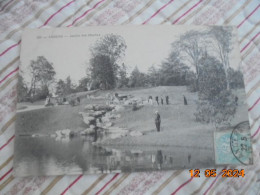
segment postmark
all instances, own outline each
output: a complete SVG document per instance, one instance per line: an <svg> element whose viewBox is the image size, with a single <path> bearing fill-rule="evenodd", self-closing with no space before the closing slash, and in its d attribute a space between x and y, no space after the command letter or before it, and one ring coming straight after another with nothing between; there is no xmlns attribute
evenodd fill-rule
<svg viewBox="0 0 260 195"><path fill-rule="evenodd" d="M251 164L253 163L252 154L252 148L250 134L250 129L249 122L247 121L243 122L242 122L237 125L236 125L231 134L230 139L230 146L232 153L238 161L242 164L246 165Z"/></svg>
<svg viewBox="0 0 260 195"><path fill-rule="evenodd" d="M240 123L232 128L233 129L228 129L224 131L214 132L215 157L215 164L218 165L225 165L229 164L240 165L248 165L253 163L252 152L252 147L251 142L249 122L245 121Z"/></svg>

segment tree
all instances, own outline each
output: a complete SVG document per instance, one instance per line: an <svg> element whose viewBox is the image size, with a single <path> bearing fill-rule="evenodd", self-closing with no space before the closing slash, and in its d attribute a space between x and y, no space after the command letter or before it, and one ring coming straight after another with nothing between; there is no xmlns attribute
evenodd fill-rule
<svg viewBox="0 0 260 195"><path fill-rule="evenodd" d="M90 82L90 79L87 77L82 78L79 82L79 84L76 90L79 92L86 91L88 91L88 86Z"/></svg>
<svg viewBox="0 0 260 195"><path fill-rule="evenodd" d="M100 88L109 89L113 89L116 85L116 78L112 63L111 64L110 59L108 56L104 55L96 55L95 57L91 58L90 62L90 66L91 78L97 82Z"/></svg>
<svg viewBox="0 0 260 195"><path fill-rule="evenodd" d="M230 84L230 88L233 89L244 88L244 81L242 72L238 70L235 70L231 68L228 69L228 74L229 78L228 80Z"/></svg>
<svg viewBox="0 0 260 195"><path fill-rule="evenodd" d="M119 67L118 76L117 83L117 87L121 88L122 87L126 87L128 84L129 80L127 76L126 67L124 63L123 63L121 67Z"/></svg>
<svg viewBox="0 0 260 195"><path fill-rule="evenodd" d="M226 87L225 71L224 71L223 66L216 58L206 55L199 61L200 65L199 70L201 75L198 82L200 86L199 89L199 99L197 103L197 110L195 114L196 120L200 122L207 123L213 123L216 127L224 123L228 123L229 121L234 115L236 111L236 107L235 98L231 91L227 90Z"/></svg>
<svg viewBox="0 0 260 195"><path fill-rule="evenodd" d="M158 70L153 66L151 66L148 70L149 84L150 82L151 86L159 86L160 84L160 70Z"/></svg>
<svg viewBox="0 0 260 195"><path fill-rule="evenodd" d="M56 94L61 95L59 96L65 95L65 82L61 79L59 79L58 83L57 81L56 90Z"/></svg>
<svg viewBox="0 0 260 195"><path fill-rule="evenodd" d="M175 51L173 51L167 59L167 60L163 62L160 70L161 72L161 84L164 85L169 85L173 86L184 85L186 84L186 76L189 69L188 67L181 62L179 53Z"/></svg>
<svg viewBox="0 0 260 195"><path fill-rule="evenodd" d="M75 87L72 83L70 76L69 75L66 79L65 83L65 87L64 94L67 95L73 93L75 91Z"/></svg>
<svg viewBox="0 0 260 195"><path fill-rule="evenodd" d="M140 72L138 68L136 67L135 67L131 74L129 81L129 84L127 84L131 87L142 87L147 86L148 82L148 78L146 74Z"/></svg>
<svg viewBox="0 0 260 195"><path fill-rule="evenodd" d="M232 27L225 26L215 26L210 29L209 34L213 36L216 41L217 48L220 59L223 65L225 71L226 81L227 81L226 86L227 90L231 89L230 88L230 85L228 73L229 73L228 71L230 67L229 64L229 53L231 52L232 48L231 49L232 31Z"/></svg>
<svg viewBox="0 0 260 195"><path fill-rule="evenodd" d="M202 43L203 42L202 37L203 33L192 30L181 36L179 41L172 44L173 46L176 50L180 50L180 52L184 53L186 58L195 68L196 75L198 81L199 75L200 77L199 66L199 61L203 54Z"/></svg>
<svg viewBox="0 0 260 195"><path fill-rule="evenodd" d="M211 100L216 96L222 91L225 89L226 84L225 73L222 64L214 57L208 56L206 55L199 61L200 65L199 69L201 76L198 81L199 86L199 95L204 99Z"/></svg>
<svg viewBox="0 0 260 195"><path fill-rule="evenodd" d="M97 80L104 89L110 89L115 87L116 86L116 82L119 69L120 68L118 64L119 60L123 57L125 52L126 46L124 39L121 36L112 34L107 34L97 41L94 46L90 49L92 57L91 57L90 61L90 65L91 77L93 80Z"/></svg>
<svg viewBox="0 0 260 195"><path fill-rule="evenodd" d="M31 84L29 92L31 98L33 101L36 91L37 87L38 88L37 92L40 89L44 89L44 92L45 90L48 96L49 92L49 87L54 81L54 77L56 73L53 67L53 64L48 61L45 57L41 56L39 56L36 61L32 60L29 69L30 67L31 79ZM47 88L47 92L46 90Z"/></svg>
<svg viewBox="0 0 260 195"><path fill-rule="evenodd" d="M22 102L27 100L28 93L26 92L28 92L28 88L25 82L23 76L22 78L22 74L19 73L18 78L17 90L18 102Z"/></svg>

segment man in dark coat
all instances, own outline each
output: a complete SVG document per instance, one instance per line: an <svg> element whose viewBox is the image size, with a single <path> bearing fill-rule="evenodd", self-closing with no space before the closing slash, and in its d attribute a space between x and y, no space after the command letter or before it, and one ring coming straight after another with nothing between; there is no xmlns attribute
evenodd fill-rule
<svg viewBox="0 0 260 195"><path fill-rule="evenodd" d="M155 123L157 131L158 132L160 132L160 126L161 120L160 115L157 110L155 113Z"/></svg>
<svg viewBox="0 0 260 195"><path fill-rule="evenodd" d="M184 99L184 105L188 105L186 97L183 95Z"/></svg>
<svg viewBox="0 0 260 195"><path fill-rule="evenodd" d="M166 99L166 104L169 105L169 96L167 94Z"/></svg>
<svg viewBox="0 0 260 195"><path fill-rule="evenodd" d="M159 99L157 95L156 98L155 98L158 105L159 105Z"/></svg>
<svg viewBox="0 0 260 195"><path fill-rule="evenodd" d="M236 95L235 100L236 107L238 104L238 97Z"/></svg>
<svg viewBox="0 0 260 195"><path fill-rule="evenodd" d="M161 103L163 106L163 98L161 96Z"/></svg>
<svg viewBox="0 0 260 195"><path fill-rule="evenodd" d="M77 101L79 105L80 103L80 97L77 97Z"/></svg>

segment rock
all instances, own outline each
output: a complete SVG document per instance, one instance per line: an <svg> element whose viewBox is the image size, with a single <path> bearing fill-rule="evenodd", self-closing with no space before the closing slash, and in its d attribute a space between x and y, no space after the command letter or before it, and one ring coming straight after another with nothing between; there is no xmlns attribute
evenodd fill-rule
<svg viewBox="0 0 260 195"><path fill-rule="evenodd" d="M131 131L130 134L130 136L137 137L142 136L144 134L142 132L138 131Z"/></svg>
<svg viewBox="0 0 260 195"><path fill-rule="evenodd" d="M85 110L94 110L94 105L86 105L85 108Z"/></svg>
<svg viewBox="0 0 260 195"><path fill-rule="evenodd" d="M65 130L61 130L61 134L64 136L68 137L70 134L71 130L69 129L63 129Z"/></svg>
<svg viewBox="0 0 260 195"><path fill-rule="evenodd" d="M58 130L55 132L57 136L55 137L60 138L62 137L62 136L61 132L62 131Z"/></svg>
<svg viewBox="0 0 260 195"><path fill-rule="evenodd" d="M82 135L87 135L95 133L95 130L93 129L88 128L88 129L83 130L79 133Z"/></svg>
<svg viewBox="0 0 260 195"><path fill-rule="evenodd" d="M89 117L91 116L87 117L86 116L84 117L83 118L84 123L88 125L96 123L95 122L95 118L93 117Z"/></svg>
<svg viewBox="0 0 260 195"><path fill-rule="evenodd" d="M90 115L96 118L99 118L103 116L105 114L103 113L107 113L104 111L96 111Z"/></svg>
<svg viewBox="0 0 260 195"><path fill-rule="evenodd" d="M69 129L65 129L63 130L59 130L55 131L56 135L55 138L56 136L56 140L59 140L63 138L69 138L70 136L71 130Z"/></svg>
<svg viewBox="0 0 260 195"><path fill-rule="evenodd" d="M32 137L40 137L40 135L38 134L32 134Z"/></svg>
<svg viewBox="0 0 260 195"><path fill-rule="evenodd" d="M117 105L114 110L117 111L123 111L125 108L123 106L119 105Z"/></svg>
<svg viewBox="0 0 260 195"><path fill-rule="evenodd" d="M106 115L102 117L102 122L106 123L104 122L110 122L110 119L108 115Z"/></svg>
<svg viewBox="0 0 260 195"><path fill-rule="evenodd" d="M114 125L113 124L112 122L108 122L104 124L104 128L108 128Z"/></svg>

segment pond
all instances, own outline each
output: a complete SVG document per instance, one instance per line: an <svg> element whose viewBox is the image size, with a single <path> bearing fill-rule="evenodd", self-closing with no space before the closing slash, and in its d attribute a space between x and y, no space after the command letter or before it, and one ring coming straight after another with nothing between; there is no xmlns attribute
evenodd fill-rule
<svg viewBox="0 0 260 195"><path fill-rule="evenodd" d="M194 168L194 165L198 164L203 167L207 167L214 164L214 158L211 149L196 149L188 147L176 147L132 146L113 146L105 147L97 146L92 144L97 137L93 136L77 136L66 139L54 140L56 138L46 137L17 136L16 142L15 165L15 174L18 176L45 175L61 175L66 174L70 175L87 173L88 174L92 174L118 172L149 171L154 170L164 170L190 168ZM102 139L102 136L97 138Z"/></svg>

